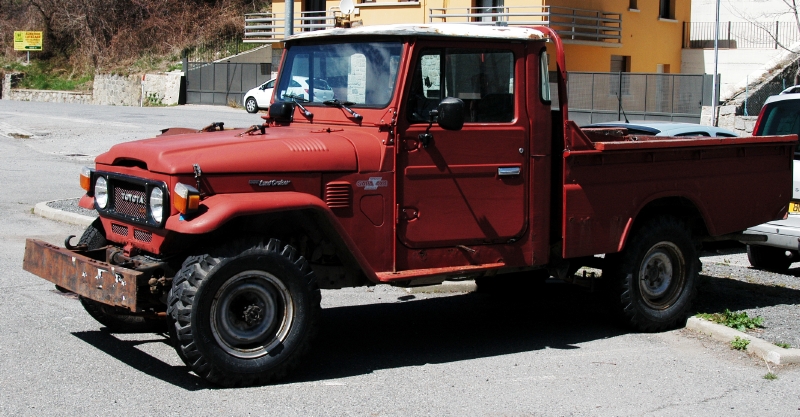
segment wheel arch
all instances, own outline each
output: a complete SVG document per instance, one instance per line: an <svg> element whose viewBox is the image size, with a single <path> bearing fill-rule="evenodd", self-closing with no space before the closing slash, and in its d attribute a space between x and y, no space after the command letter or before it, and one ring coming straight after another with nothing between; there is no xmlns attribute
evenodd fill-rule
<svg viewBox="0 0 800 417"><path fill-rule="evenodd" d="M201 205L201 214L193 219L183 220L178 216L174 216L167 221L166 229L187 235L196 235L203 238L207 244L214 244L247 235L256 235L268 238L276 238L290 244L311 262L315 251L322 246L333 249L349 277L347 286L354 284L366 284L370 281L377 283L378 279L374 271L356 245L324 202L318 198L307 194L292 192L276 192L272 193L216 195L205 199ZM338 287L321 283L320 287L327 288Z"/></svg>
<svg viewBox="0 0 800 417"><path fill-rule="evenodd" d="M622 236L619 246L619 251L623 250L630 239L632 233L644 225L656 218L662 216L669 216L676 217L683 220L687 225L693 237L697 238L710 235L706 218L698 207L691 199L681 196L671 196L653 199L644 205L638 212L636 216L629 224Z"/></svg>

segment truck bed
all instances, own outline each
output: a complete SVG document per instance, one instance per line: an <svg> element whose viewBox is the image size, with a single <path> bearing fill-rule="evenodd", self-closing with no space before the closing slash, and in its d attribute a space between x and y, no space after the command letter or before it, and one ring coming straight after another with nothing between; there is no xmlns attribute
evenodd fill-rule
<svg viewBox="0 0 800 417"><path fill-rule="evenodd" d="M797 135L728 138L692 137L664 137L629 135L625 129L581 129L572 122L567 122L565 128L565 145L562 169L562 252L565 259L623 250L627 235L638 220L652 210L668 210L680 217L699 216L703 222L698 232L710 236L719 236L739 232L749 227L782 217L786 212L791 194L791 176L793 153Z"/></svg>

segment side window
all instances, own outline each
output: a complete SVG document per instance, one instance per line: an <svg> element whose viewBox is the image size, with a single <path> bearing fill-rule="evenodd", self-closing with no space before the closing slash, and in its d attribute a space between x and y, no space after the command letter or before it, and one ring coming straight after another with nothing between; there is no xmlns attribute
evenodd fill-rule
<svg viewBox="0 0 800 417"><path fill-rule="evenodd" d="M420 55L416 63L409 98L407 116L409 121L423 123L429 120L430 111L436 108L441 100L446 97L460 98L465 104L465 122L512 122L515 114L514 103L514 57L512 52L500 50L449 48L444 50L427 50Z"/></svg>
<svg viewBox="0 0 800 417"><path fill-rule="evenodd" d="M551 96L549 76L549 70L548 72L549 62L547 51L543 50L540 55L540 96L543 101L547 103L551 102Z"/></svg>
<svg viewBox="0 0 800 417"><path fill-rule="evenodd" d="M275 80L271 80L265 84L265 89L274 88Z"/></svg>

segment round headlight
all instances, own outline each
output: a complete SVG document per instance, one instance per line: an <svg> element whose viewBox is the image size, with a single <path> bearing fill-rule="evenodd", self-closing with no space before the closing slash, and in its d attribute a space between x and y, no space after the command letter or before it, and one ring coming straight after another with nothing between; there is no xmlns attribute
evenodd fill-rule
<svg viewBox="0 0 800 417"><path fill-rule="evenodd" d="M151 190L149 198L149 203L151 214L153 218L157 223L161 223L163 218L163 192L161 188L156 187Z"/></svg>
<svg viewBox="0 0 800 417"><path fill-rule="evenodd" d="M106 208L108 201L108 191L106 179L102 176L98 176L95 182L94 193L95 201L98 207L102 209Z"/></svg>

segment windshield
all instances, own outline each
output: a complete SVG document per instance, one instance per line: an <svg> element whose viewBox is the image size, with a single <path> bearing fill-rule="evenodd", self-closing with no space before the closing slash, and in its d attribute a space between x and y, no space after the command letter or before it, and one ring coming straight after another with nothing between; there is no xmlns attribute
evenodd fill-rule
<svg viewBox="0 0 800 417"><path fill-rule="evenodd" d="M289 101L294 100L312 105L336 99L348 105L366 107L385 107L393 96L402 47L401 42L394 42L357 42L336 44L306 45L293 46L288 50L277 88L276 100Z"/></svg>
<svg viewBox="0 0 800 417"><path fill-rule="evenodd" d="M781 135L796 134L800 135L800 100L784 100L771 103L767 105L762 116L762 121L755 135L760 136ZM796 158L800 150L800 143L795 150Z"/></svg>

